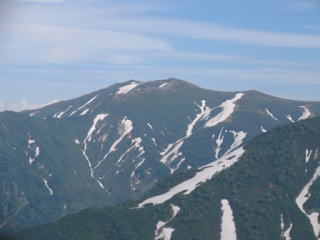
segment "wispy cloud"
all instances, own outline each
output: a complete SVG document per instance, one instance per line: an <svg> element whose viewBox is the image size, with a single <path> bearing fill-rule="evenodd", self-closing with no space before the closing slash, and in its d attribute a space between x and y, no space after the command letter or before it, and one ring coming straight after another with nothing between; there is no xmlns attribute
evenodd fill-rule
<svg viewBox="0 0 320 240"><path fill-rule="evenodd" d="M290 9L298 11L306 11L315 10L319 8L320 6L320 4L318 0L298 0L300 1L295 1L293 5L292 5Z"/></svg>
<svg viewBox="0 0 320 240"><path fill-rule="evenodd" d="M320 35L316 35L296 33L276 32L258 30L244 29L225 26L215 25L203 22L190 21L178 19L144 18L124 18L118 19L114 18L108 20L104 25L104 27L109 29L118 28L125 30L129 30L142 33L165 34L173 36L179 36L187 38L209 40L216 40L263 46L301 48L320 48Z"/></svg>
<svg viewBox="0 0 320 240"><path fill-rule="evenodd" d="M308 30L315 31L320 31L320 26L310 25L303 25L304 28Z"/></svg>
<svg viewBox="0 0 320 240"><path fill-rule="evenodd" d="M11 62L15 62L19 59L26 62L31 61L46 63L61 63L73 61L91 60L98 55L103 55L108 56L108 51L171 51L172 49L166 41L147 36L143 34L109 30L99 30L80 28L75 28L46 25L27 24L13 25L13 30L4 37L12 41L6 43L6 60L11 59ZM113 57L113 62L121 62L125 58Z"/></svg>
<svg viewBox="0 0 320 240"><path fill-rule="evenodd" d="M80 85L85 88L92 86L98 89L99 85L95 85L95 83L104 83L109 80L116 81L122 81L130 79L144 80L157 79L164 79L170 77L175 77L183 79L203 79L203 81L210 79L220 79L231 81L236 81L240 82L244 80L257 84L265 82L277 84L284 83L312 85L320 85L319 78L320 74L319 70L301 70L293 68L279 67L259 67L254 69L250 69L245 67L223 68L215 67L214 64L206 67L200 67L166 66L123 66L106 68L102 66L93 68L82 66L70 69L66 68L58 69L54 67L48 68L43 68L38 71L38 76L34 77L29 80L40 86L49 86L51 87L58 86L71 88ZM31 68L16 68L2 71L2 75L6 75L7 73L14 72L29 79L35 70ZM57 81L43 82L42 79L46 74L50 75L52 79L70 79L70 81ZM10 82L10 78L6 80L2 80L3 84ZM27 82L24 78L21 82Z"/></svg>
<svg viewBox="0 0 320 240"><path fill-rule="evenodd" d="M45 3L60 3L66 1L64 0L15 0L18 2L30 2Z"/></svg>

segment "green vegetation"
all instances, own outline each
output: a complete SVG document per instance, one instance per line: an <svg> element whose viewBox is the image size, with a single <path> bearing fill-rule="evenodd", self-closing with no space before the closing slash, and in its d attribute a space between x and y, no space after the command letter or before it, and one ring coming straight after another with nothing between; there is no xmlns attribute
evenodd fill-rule
<svg viewBox="0 0 320 240"><path fill-rule="evenodd" d="M99 208L91 208L64 218L56 222L29 229L16 235L12 239L26 240L47 239L58 239L97 240L152 239L157 221L166 220L170 217L170 202L180 207L181 211L169 225L175 229L172 239L183 239L216 240L220 239L221 207L220 203L221 199L229 199L233 211L239 240L282 240L280 236L280 215L283 214L286 227L293 223L291 234L292 240L316 240L313 234L312 228L307 218L297 207L295 200L301 190L310 179L320 162L319 156L311 158L307 174L305 170L305 149L315 149L320 147L320 118L315 118L310 120L299 122L295 124L278 127L253 139L245 146L246 152L239 162L199 187L190 195L181 194L161 205L147 207L139 209L132 209L138 202L127 202L115 207ZM151 193L159 193L191 176L192 172L181 172L154 187ZM311 188L312 195L305 205L307 211L319 209L319 179Z"/></svg>

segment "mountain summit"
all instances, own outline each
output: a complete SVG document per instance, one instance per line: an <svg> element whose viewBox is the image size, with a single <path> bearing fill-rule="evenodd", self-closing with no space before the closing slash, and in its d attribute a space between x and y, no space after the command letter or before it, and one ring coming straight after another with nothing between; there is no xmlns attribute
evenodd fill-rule
<svg viewBox="0 0 320 240"><path fill-rule="evenodd" d="M237 92L221 92L200 88L192 84L176 79L168 79L159 81L143 82L133 80L123 83L118 83L104 89L67 101L63 101L35 110L20 113L6 112L0 113L0 185L2 190L0 194L1 203L0 228L2 232L13 232L30 226L55 220L65 215L90 206L101 206L118 203L127 199L139 198L161 180L175 173L189 172L202 166L213 163L218 159L229 154L252 138L281 124L291 123L320 115L320 103L286 100L266 95L255 91Z"/></svg>

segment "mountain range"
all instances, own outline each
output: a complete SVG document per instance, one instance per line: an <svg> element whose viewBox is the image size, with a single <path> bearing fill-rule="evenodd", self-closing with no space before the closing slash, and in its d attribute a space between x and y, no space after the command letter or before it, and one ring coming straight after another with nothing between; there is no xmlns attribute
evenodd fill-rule
<svg viewBox="0 0 320 240"><path fill-rule="evenodd" d="M138 239L171 240L179 239L250 240L256 239L263 240L320 240L320 134L320 117L291 124L277 127L256 137L242 145L236 146L221 156L216 160L197 169L174 174L158 184L139 201L128 201L118 205L101 208L89 208L78 213L67 216L56 222L28 229L10 238L11 240L74 239L83 240L87 239L132 240Z"/></svg>
<svg viewBox="0 0 320 240"><path fill-rule="evenodd" d="M0 232L13 233L29 227L57 220L64 216L60 221L26 231L21 239L65 239L90 239L84 232L97 237L92 239L168 239L169 234L174 239L220 239L220 233L226 232L225 239L235 240L235 236L227 236L230 229L235 229L238 239L287 239L288 234L294 239L315 239L317 231L315 220L319 211L319 190L318 171L319 127L320 103L288 100L267 95L256 91L222 92L205 89L177 79L169 79L160 81L142 82L133 80L115 84L105 89L71 100L63 101L34 110L21 112L0 112ZM230 224L224 230L221 218ZM76 214L79 210L93 207ZM235 223L230 223L231 215ZM292 124L281 127L276 127L284 124Z"/></svg>

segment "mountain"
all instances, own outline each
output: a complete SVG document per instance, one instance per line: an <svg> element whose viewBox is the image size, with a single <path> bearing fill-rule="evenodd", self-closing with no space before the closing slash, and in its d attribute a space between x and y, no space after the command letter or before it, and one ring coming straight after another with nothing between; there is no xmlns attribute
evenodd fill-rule
<svg viewBox="0 0 320 240"><path fill-rule="evenodd" d="M29 229L9 238L13 240L68 239L84 240L89 239L128 240L147 240L151 239L160 240L190 239L217 240L316 240L320 240L320 117L292 124L281 126L258 136L243 145L236 146L229 152L221 155L219 159L194 170L188 170L174 174L154 187L142 200L123 203L119 205L100 208L90 208L63 218L56 222Z"/></svg>
<svg viewBox="0 0 320 240"><path fill-rule="evenodd" d="M178 175L211 163L220 158L250 139L279 125L297 121L320 115L320 103L285 100L254 91L236 92L220 92L201 88L177 79L168 79L159 81L141 82L132 80L124 83L115 84L109 87L72 100L63 101L35 110L18 113L10 112L0 112L0 232L7 233L18 231L27 227L56 220L63 216L91 206L100 207L119 203L129 199L138 199L160 181L174 174Z"/></svg>

